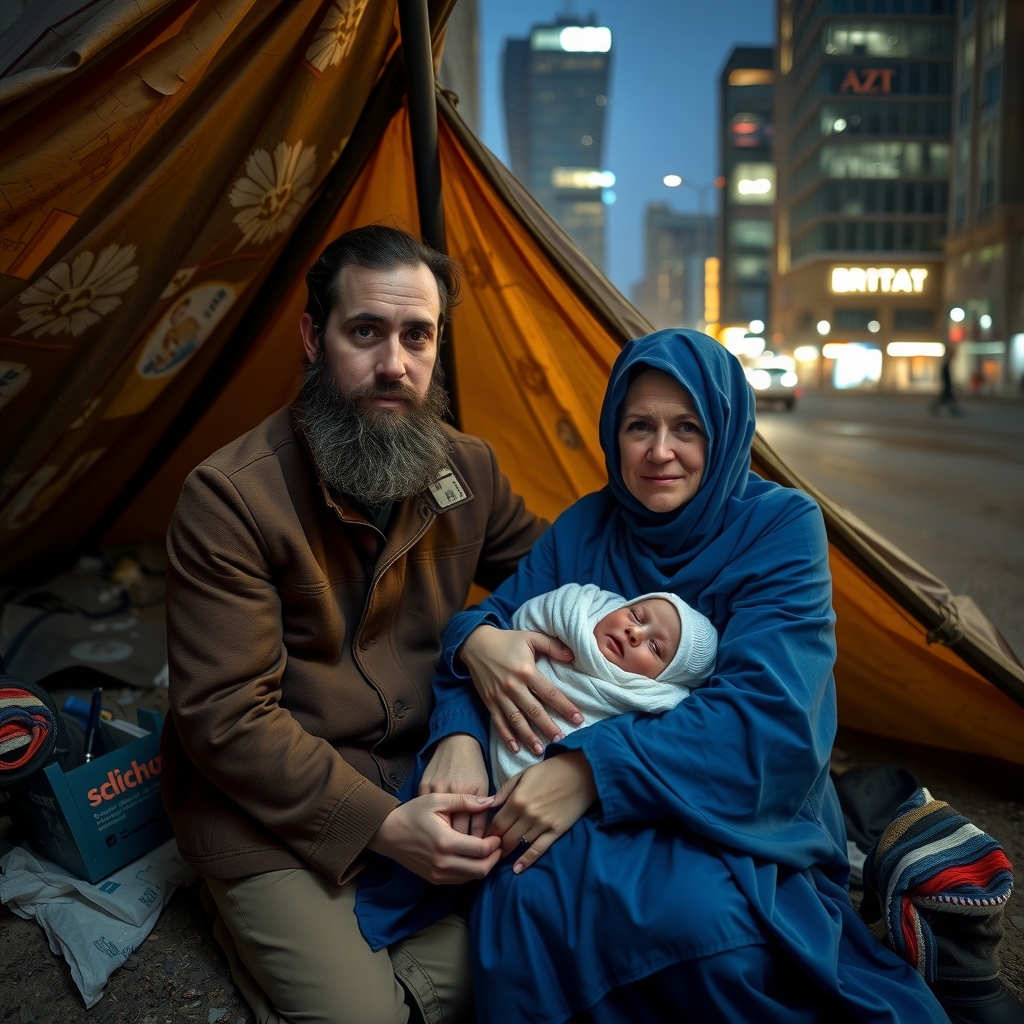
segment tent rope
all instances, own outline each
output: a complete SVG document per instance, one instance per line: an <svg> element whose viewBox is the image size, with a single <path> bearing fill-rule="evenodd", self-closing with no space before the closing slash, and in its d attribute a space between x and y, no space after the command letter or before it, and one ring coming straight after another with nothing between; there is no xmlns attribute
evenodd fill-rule
<svg viewBox="0 0 1024 1024"><path fill-rule="evenodd" d="M948 601L939 606L942 617L942 621L926 633L927 644L940 643L947 647L951 647L958 643L964 636L964 629L961 621L960 612L954 601Z"/></svg>

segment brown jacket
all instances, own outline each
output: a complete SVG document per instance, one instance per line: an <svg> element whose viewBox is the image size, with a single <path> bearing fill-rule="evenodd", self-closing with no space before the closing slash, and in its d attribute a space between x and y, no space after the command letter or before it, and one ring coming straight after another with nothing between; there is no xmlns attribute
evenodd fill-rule
<svg viewBox="0 0 1024 1024"><path fill-rule="evenodd" d="M488 444L451 430L454 452L449 463L459 484L417 494L396 506L387 537L323 487L288 408L205 460L186 481L169 530L168 627L171 714L164 731L164 798L183 855L201 875L224 879L309 864L337 883L344 877L396 802L394 794L413 764L432 709L431 680L444 626L465 601L472 581L491 589L512 571L545 527L512 491Z"/></svg>

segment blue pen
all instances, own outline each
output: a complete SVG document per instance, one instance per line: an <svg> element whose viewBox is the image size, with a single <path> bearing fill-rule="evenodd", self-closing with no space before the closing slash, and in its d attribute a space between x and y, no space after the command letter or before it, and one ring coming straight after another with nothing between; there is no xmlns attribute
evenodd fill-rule
<svg viewBox="0 0 1024 1024"><path fill-rule="evenodd" d="M87 764L93 759L92 749L96 732L99 725L102 706L103 692L102 687L93 689L86 731L84 753L84 760Z"/></svg>

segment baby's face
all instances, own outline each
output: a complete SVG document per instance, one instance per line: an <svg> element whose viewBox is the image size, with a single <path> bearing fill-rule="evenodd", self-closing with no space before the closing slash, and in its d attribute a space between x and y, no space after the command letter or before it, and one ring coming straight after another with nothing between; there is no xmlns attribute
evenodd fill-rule
<svg viewBox="0 0 1024 1024"><path fill-rule="evenodd" d="M602 618L595 627L594 634L601 652L611 663L630 673L655 678L668 666L677 652L681 636L681 625L679 613L669 601L659 598L655 598L619 608Z"/></svg>

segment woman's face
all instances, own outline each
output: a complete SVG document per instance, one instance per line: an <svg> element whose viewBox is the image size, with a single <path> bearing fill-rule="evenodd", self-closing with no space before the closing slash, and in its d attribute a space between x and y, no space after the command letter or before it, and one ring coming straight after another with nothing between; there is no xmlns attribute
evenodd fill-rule
<svg viewBox="0 0 1024 1024"><path fill-rule="evenodd" d="M636 377L627 390L618 436L623 481L630 492L651 512L668 512L680 508L697 493L705 468L707 441L693 401L688 392L667 374L651 368Z"/></svg>

